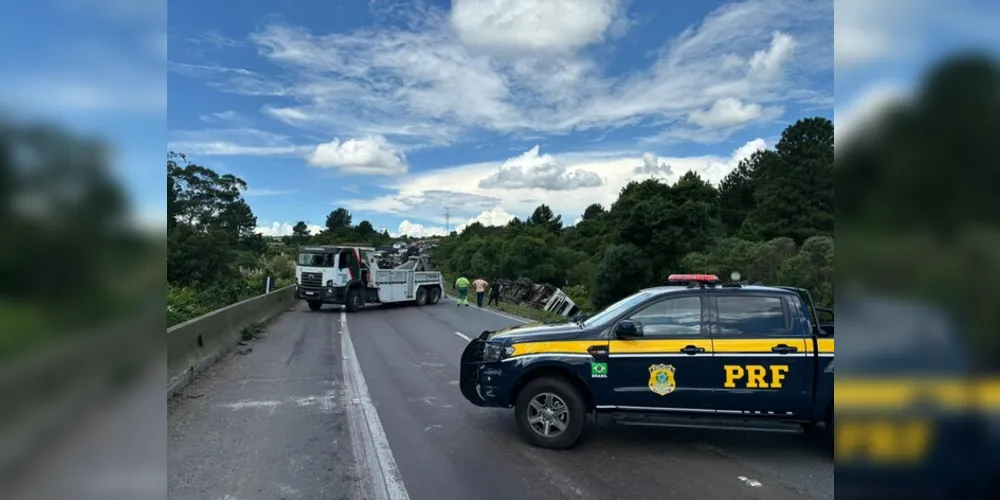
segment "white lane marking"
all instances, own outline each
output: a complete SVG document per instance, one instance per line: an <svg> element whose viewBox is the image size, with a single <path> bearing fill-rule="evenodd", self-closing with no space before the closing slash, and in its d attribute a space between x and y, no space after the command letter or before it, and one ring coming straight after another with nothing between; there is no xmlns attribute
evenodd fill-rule
<svg viewBox="0 0 1000 500"><path fill-rule="evenodd" d="M258 408L263 407L275 407L282 403L278 401L268 400L270 401L243 401L227 404L221 406L232 409Z"/></svg>
<svg viewBox="0 0 1000 500"><path fill-rule="evenodd" d="M369 475L363 487L369 490L362 494L362 498L382 500L410 500L376 410L371 400L369 392L349 334L346 312L342 311L340 318L341 349L345 357L343 372L346 391L345 400L352 401L348 408L348 419L357 466Z"/></svg>
<svg viewBox="0 0 1000 500"><path fill-rule="evenodd" d="M460 332L455 331L454 334L460 337L468 342L471 342L472 340L471 338L467 336Z"/></svg>
<svg viewBox="0 0 1000 500"><path fill-rule="evenodd" d="M241 401L219 405L222 407L237 410L256 408L269 408L272 414L278 406L290 403L300 407L318 406L322 411L329 412L335 409L335 404L336 395L335 391L327 391L327 395L319 396L295 397L288 398L284 401L271 400L259 401Z"/></svg>
<svg viewBox="0 0 1000 500"><path fill-rule="evenodd" d="M486 307L480 308L477 307L477 309L483 311L491 313L498 316L525 324L533 322L532 321L520 318L497 311ZM450 296L446 296L449 300L455 301L455 298Z"/></svg>
<svg viewBox="0 0 1000 500"><path fill-rule="evenodd" d="M746 484L752 487L760 487L762 484L756 480L741 476L737 478Z"/></svg>
<svg viewBox="0 0 1000 500"><path fill-rule="evenodd" d="M301 398L293 398L293 402L298 406L305 407L316 405L324 412L331 412L335 409L336 391L328 391L326 395L322 396L312 396Z"/></svg>

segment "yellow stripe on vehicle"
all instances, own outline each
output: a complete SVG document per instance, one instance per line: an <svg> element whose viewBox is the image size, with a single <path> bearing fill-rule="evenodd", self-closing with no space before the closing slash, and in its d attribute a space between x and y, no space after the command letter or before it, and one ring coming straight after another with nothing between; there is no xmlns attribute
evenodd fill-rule
<svg viewBox="0 0 1000 500"><path fill-rule="evenodd" d="M797 347L799 352L810 352L805 338L776 338L762 339L759 338L755 339L714 339L714 352L719 353L772 353L771 349L776 346L783 344L792 347Z"/></svg>
<svg viewBox="0 0 1000 500"><path fill-rule="evenodd" d="M660 339L652 340L614 340L610 341L610 354L655 354L659 353L670 354L680 354L682 349L687 346L693 346L705 349L705 353L712 353L712 343L711 339L697 338L699 339L674 339L664 340Z"/></svg>
<svg viewBox="0 0 1000 500"><path fill-rule="evenodd" d="M817 340L817 345L820 353L825 353L834 354L834 339L830 338L821 338Z"/></svg>
<svg viewBox="0 0 1000 500"><path fill-rule="evenodd" d="M589 340L587 341L551 341L533 342L517 343L511 344L515 351L510 357L534 354L564 353L577 354L587 354L587 348L594 345L599 345L606 344L607 341L597 340Z"/></svg>

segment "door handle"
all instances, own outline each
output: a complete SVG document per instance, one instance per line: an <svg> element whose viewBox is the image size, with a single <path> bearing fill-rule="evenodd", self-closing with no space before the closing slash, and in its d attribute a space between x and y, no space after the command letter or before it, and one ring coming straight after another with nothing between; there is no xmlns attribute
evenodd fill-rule
<svg viewBox="0 0 1000 500"><path fill-rule="evenodd" d="M601 361L607 360L609 356L608 346L604 345L594 345L587 348L587 352L595 359Z"/></svg>
<svg viewBox="0 0 1000 500"><path fill-rule="evenodd" d="M681 349L680 348L680 352L690 355L694 355L696 354L705 352L705 348L697 347L693 345L688 345Z"/></svg>
<svg viewBox="0 0 1000 500"><path fill-rule="evenodd" d="M779 344L779 345L772 347L771 351L777 353L782 354L786 354L798 351L797 347L791 346L784 344Z"/></svg>

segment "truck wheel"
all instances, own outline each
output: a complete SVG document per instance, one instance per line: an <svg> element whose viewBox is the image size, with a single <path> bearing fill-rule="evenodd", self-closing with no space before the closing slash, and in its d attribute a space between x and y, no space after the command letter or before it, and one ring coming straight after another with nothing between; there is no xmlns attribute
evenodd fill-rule
<svg viewBox="0 0 1000 500"><path fill-rule="evenodd" d="M415 300L417 306L423 306L427 304L428 297L426 287L422 287L417 289L416 293Z"/></svg>
<svg viewBox="0 0 1000 500"><path fill-rule="evenodd" d="M357 289L353 289L348 292L346 299L346 307L347 311L352 313L356 312L360 309L361 303L361 295Z"/></svg>
<svg viewBox="0 0 1000 500"><path fill-rule="evenodd" d="M586 417L586 408L582 395L568 382L559 378L543 377L530 382L520 393L515 404L515 417L522 436L530 445L546 449L561 450L568 448L577 442L583 431Z"/></svg>
<svg viewBox="0 0 1000 500"><path fill-rule="evenodd" d="M308 304L309 308L313 311L317 311L321 309L323 304L321 303L323 302L315 301L309 301Z"/></svg>
<svg viewBox="0 0 1000 500"><path fill-rule="evenodd" d="M428 304L433 305L437 304L441 297L441 293L440 289L436 287L432 287L429 291Z"/></svg>

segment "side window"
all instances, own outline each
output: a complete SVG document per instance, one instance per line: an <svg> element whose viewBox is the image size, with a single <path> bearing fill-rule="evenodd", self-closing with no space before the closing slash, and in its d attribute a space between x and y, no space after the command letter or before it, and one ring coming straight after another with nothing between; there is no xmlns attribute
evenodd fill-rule
<svg viewBox="0 0 1000 500"><path fill-rule="evenodd" d="M642 324L644 337L663 337L696 336L701 334L702 318L702 310L701 299L695 296L666 299L651 305L634 314L628 318Z"/></svg>
<svg viewBox="0 0 1000 500"><path fill-rule="evenodd" d="M783 302L780 297L772 296L718 296L717 300L719 333L723 335L739 335L746 336L776 334L786 333L791 329L790 318L783 308Z"/></svg>

